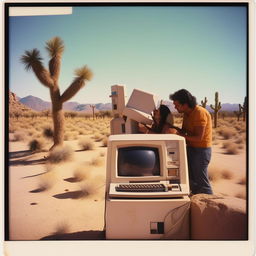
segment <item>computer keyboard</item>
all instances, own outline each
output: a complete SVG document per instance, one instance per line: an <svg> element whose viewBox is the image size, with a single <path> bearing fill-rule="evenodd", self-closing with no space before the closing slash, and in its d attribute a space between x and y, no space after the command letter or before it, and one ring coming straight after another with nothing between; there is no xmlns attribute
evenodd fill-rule
<svg viewBox="0 0 256 256"><path fill-rule="evenodd" d="M125 192L166 192L168 191L168 187L163 184L159 183L158 184L154 184L150 183L151 184L120 184L115 187L116 191Z"/></svg>

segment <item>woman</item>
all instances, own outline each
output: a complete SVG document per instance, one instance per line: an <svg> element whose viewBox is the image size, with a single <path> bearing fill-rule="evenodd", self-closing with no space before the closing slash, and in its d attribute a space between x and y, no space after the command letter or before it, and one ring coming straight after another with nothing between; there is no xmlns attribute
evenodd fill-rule
<svg viewBox="0 0 256 256"><path fill-rule="evenodd" d="M171 112L167 106L161 104L157 110L156 108L153 112L152 119L153 117L153 123L152 127L149 127L145 125L139 127L140 132L145 133L158 133L160 134L177 133L177 131L173 125L173 117Z"/></svg>

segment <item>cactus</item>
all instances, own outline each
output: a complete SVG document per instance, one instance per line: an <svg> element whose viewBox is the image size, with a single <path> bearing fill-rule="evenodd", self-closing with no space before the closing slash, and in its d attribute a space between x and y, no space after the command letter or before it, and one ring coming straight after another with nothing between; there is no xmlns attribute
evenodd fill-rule
<svg viewBox="0 0 256 256"><path fill-rule="evenodd" d="M238 117L238 121L240 120L240 116L243 115L243 121L247 120L246 119L247 109L247 98L246 96L244 100L243 107L240 103L239 105L239 109L238 111L234 111L235 115Z"/></svg>
<svg viewBox="0 0 256 256"><path fill-rule="evenodd" d="M244 100L243 107L241 107L243 111L243 121L246 121L247 117L247 97L245 97Z"/></svg>
<svg viewBox="0 0 256 256"><path fill-rule="evenodd" d="M215 95L215 106L213 107L212 103L210 106L214 111L214 128L216 128L217 127L218 113L221 108L221 102L219 102L218 92L216 92Z"/></svg>
<svg viewBox="0 0 256 256"><path fill-rule="evenodd" d="M76 76L74 80L68 88L64 92L61 96L58 81L60 72L61 60L62 55L64 50L64 44L61 38L55 37L46 42L46 49L48 52L50 57L49 66L49 71L43 65L39 50L35 49L29 51L25 51L25 54L21 56L21 62L24 64L27 71L31 69L35 72L34 73L40 82L49 89L52 103L52 115L53 121L54 133L53 137L54 143L50 150L52 150L55 146L63 144L64 140L64 122L63 103L68 100L72 97L85 85L85 81L89 81L92 77L92 73L90 69L85 66L75 71Z"/></svg>
<svg viewBox="0 0 256 256"><path fill-rule="evenodd" d="M91 109L92 107L93 117L93 121L95 117L94 108L95 110L95 105L90 105Z"/></svg>
<svg viewBox="0 0 256 256"><path fill-rule="evenodd" d="M204 108L206 108L206 105L208 101L206 97L205 96L204 100L205 101L201 100L201 106Z"/></svg>
<svg viewBox="0 0 256 256"><path fill-rule="evenodd" d="M240 119L241 114L242 116L243 110L242 112L242 107L239 103L239 110L238 111L234 111L234 113L237 117L237 121L241 120Z"/></svg>

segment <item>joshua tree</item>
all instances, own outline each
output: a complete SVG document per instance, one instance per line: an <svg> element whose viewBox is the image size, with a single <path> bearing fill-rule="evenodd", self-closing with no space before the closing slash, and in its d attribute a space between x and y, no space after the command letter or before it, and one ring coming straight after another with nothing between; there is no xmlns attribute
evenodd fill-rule
<svg viewBox="0 0 256 256"><path fill-rule="evenodd" d="M219 102L218 93L217 91L215 94L215 106L213 107L212 103L210 106L214 111L214 128L218 127L217 126L218 113L221 108L221 103Z"/></svg>
<svg viewBox="0 0 256 256"><path fill-rule="evenodd" d="M205 108L206 108L207 100L206 96L204 99L204 100L205 101L201 100L201 106Z"/></svg>
<svg viewBox="0 0 256 256"><path fill-rule="evenodd" d="M64 50L64 44L61 38L55 37L46 42L46 49L48 52L50 57L49 66L49 71L43 66L42 61L39 50L35 49L29 51L25 51L25 54L21 57L21 61L25 64L25 69L28 70L32 69L40 82L49 89L52 103L52 115L53 119L54 135L53 137L54 143L50 150L58 145L62 145L64 140L64 116L62 107L64 102L69 100L71 98L85 85L85 81L89 81L92 77L92 73L88 67L86 66L76 70L75 73L76 77L69 87L68 87L61 96L60 92L58 82L60 72L61 60L62 55Z"/></svg>

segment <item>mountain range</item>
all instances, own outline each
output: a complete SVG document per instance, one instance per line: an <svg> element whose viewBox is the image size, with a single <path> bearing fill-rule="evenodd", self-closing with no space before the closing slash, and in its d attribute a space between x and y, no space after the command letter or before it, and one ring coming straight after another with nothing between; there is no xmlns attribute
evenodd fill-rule
<svg viewBox="0 0 256 256"><path fill-rule="evenodd" d="M49 109L51 109L51 102L45 101L37 97L31 95L21 98L17 97L19 100L19 102L32 109L37 111L41 111ZM77 102L65 102L63 105L63 109L67 111L74 111L85 112L92 111L91 104L81 104ZM107 104L102 103L98 103L96 104L92 104L95 105L95 111L107 110L111 110L112 108L112 104L110 103L105 103Z"/></svg>
<svg viewBox="0 0 256 256"><path fill-rule="evenodd" d="M31 95L21 98L16 95L16 99L21 103L27 107L37 111L42 111L44 110L51 109L51 102L45 101L37 97ZM77 102L65 102L63 105L63 109L67 111L89 112L93 111L92 110L91 105L93 104L81 104ZM224 103L220 106L222 106L221 111L238 111L239 109L239 104L236 104ZM112 104L110 103L99 103L95 104L92 105L95 105L95 111L107 110L111 110L112 108ZM177 112L176 111L173 105L170 101L163 101L163 104L167 105L170 109L173 112ZM213 111L208 104L206 108L209 112L213 112Z"/></svg>
<svg viewBox="0 0 256 256"><path fill-rule="evenodd" d="M219 111L225 111L229 112L238 111L239 109L239 104L232 104L228 103L224 103L222 104L221 105L221 110ZM171 111L172 112L176 112L176 109L175 109L173 104L169 101L163 101L163 104L167 105ZM213 112L213 111L210 106L211 105L207 105L206 108L209 112Z"/></svg>

